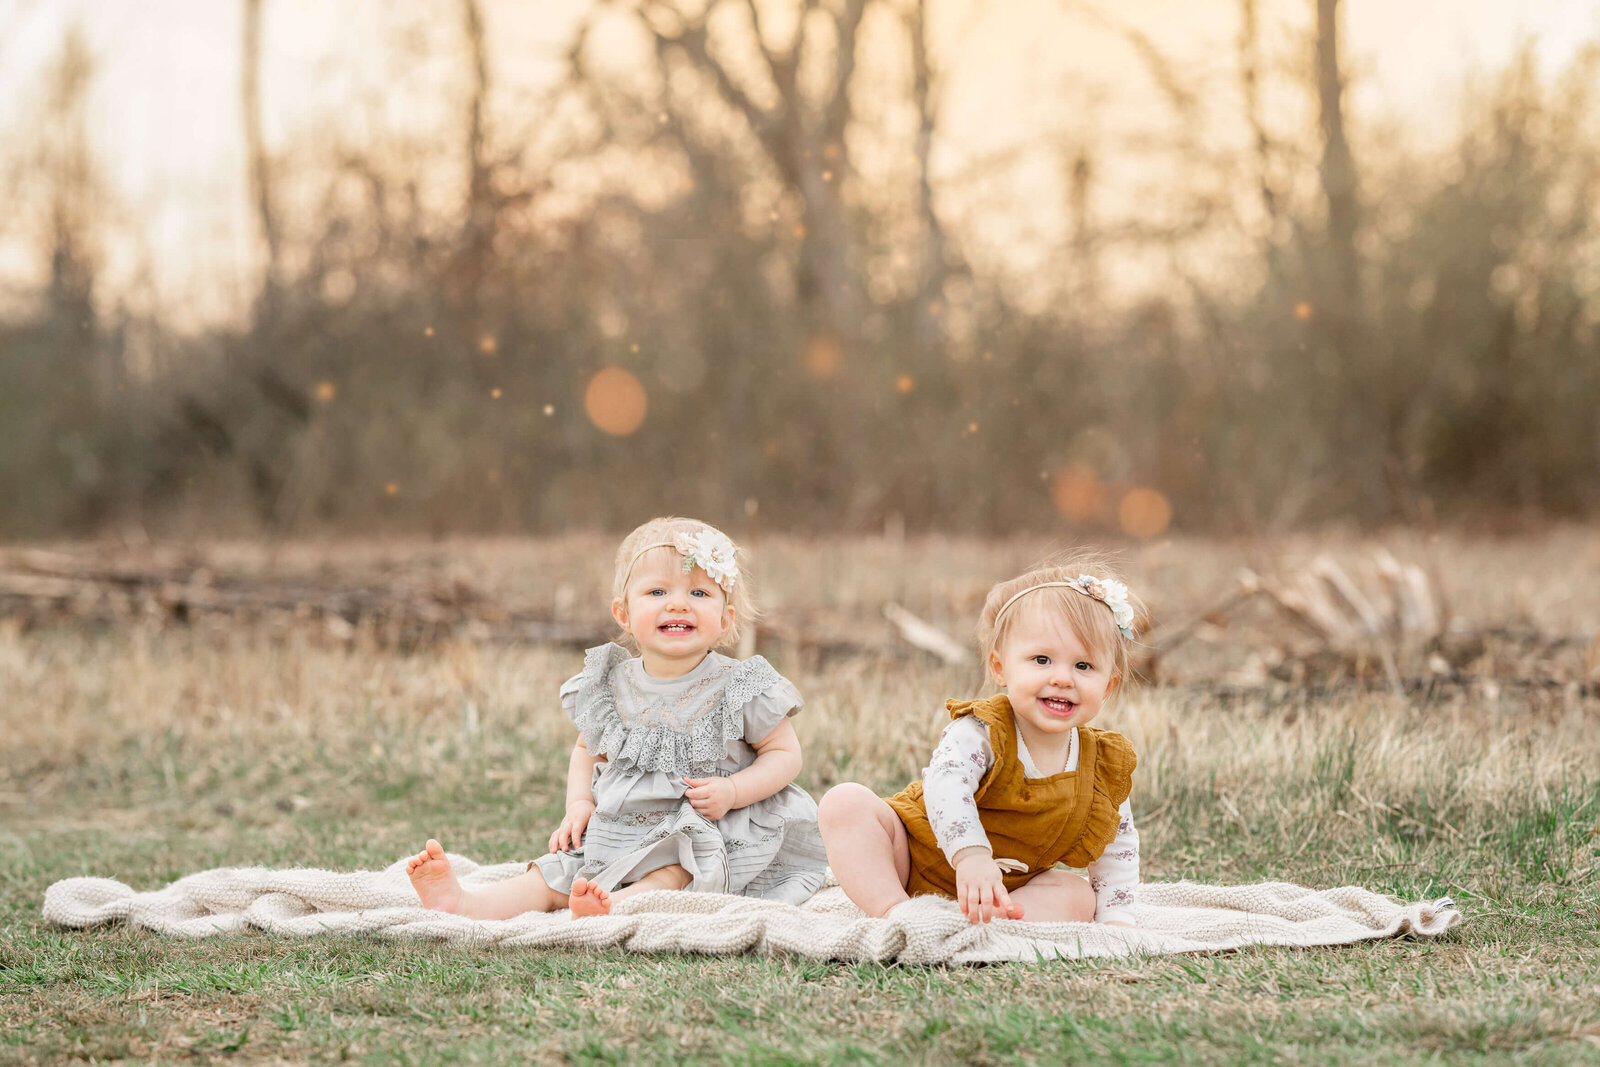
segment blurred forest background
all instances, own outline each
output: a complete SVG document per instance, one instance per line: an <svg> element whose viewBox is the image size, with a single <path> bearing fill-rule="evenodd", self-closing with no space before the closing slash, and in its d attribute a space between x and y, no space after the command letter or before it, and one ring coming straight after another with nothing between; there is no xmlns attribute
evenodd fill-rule
<svg viewBox="0 0 1600 1067"><path fill-rule="evenodd" d="M106 281L112 248L154 261L173 254L116 195L90 119L104 56L81 19L63 19L48 56L0 109L0 247L9 266L0 307L0 536L34 539L140 526L152 532L529 531L625 526L658 511L698 514L740 529L847 532L886 528L1057 532L1270 531L1331 521L1482 524L1593 514L1600 505L1600 45L1582 46L1552 72L1527 47L1441 102L1427 138L1405 123L1354 112L1340 0L1233 0L1229 46L1201 66L1172 56L1132 5L1060 0L1075 25L1121 51L1127 88L1156 100L1161 122L1125 128L1102 93L1045 81L1061 119L1004 153L961 153L944 130L950 74L992 6L930 0L611 0L563 7L559 45L534 57L494 47L509 6L488 0L410 0L381 6L384 32L350 36L350 62L382 71L405 106L358 98L309 125L273 121L268 46L281 0L237 0L236 111L252 235L238 255L251 288L237 312L196 323L183 293ZM0 73L22 62L12 29L39 16L40 0L0 0ZM553 74L531 89L506 90L512 63L538 63ZM1021 230L1039 253L1007 255Z"/></svg>

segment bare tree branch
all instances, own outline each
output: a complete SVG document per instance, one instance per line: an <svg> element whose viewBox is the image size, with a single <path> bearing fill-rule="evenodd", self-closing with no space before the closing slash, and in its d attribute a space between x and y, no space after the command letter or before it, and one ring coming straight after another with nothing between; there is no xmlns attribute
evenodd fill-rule
<svg viewBox="0 0 1600 1067"><path fill-rule="evenodd" d="M1327 229L1341 305L1339 315L1352 314L1358 294L1359 270L1355 239L1359 214L1355 165L1344 129L1343 83L1338 50L1338 0L1317 0L1316 68L1321 122L1324 138L1321 178L1327 205Z"/></svg>
<svg viewBox="0 0 1600 1067"><path fill-rule="evenodd" d="M918 208L923 227L923 250L918 282L917 317L919 340L930 345L937 336L938 324L931 306L942 292L949 273L947 238L933 204L930 158L943 82L934 69L928 45L927 0L914 0L904 14L912 60L912 97L918 116L918 127L913 150L918 164Z"/></svg>
<svg viewBox="0 0 1600 1067"><path fill-rule="evenodd" d="M261 120L260 87L260 42L263 0L244 0L241 63L241 99L249 172L249 184L256 211L257 225L267 253L262 294L262 312L274 315L278 291L281 284L281 240L276 217L269 160L264 143Z"/></svg>
<svg viewBox="0 0 1600 1067"><path fill-rule="evenodd" d="M711 54L704 17L692 22L684 20L679 12L681 26L676 33L670 33L658 27L646 12L662 9L662 5L645 5L638 8L641 24L653 35L659 46L672 46L681 51L697 69L711 77L721 99L740 112L769 153L777 158L781 144L773 117L752 99L733 79L724 65Z"/></svg>
<svg viewBox="0 0 1600 1067"><path fill-rule="evenodd" d="M856 65L856 42L857 34L868 0L845 0L844 10L837 20L837 42L830 93L823 110L822 132L824 144L838 145L842 154L844 133L851 115L849 87Z"/></svg>
<svg viewBox="0 0 1600 1067"><path fill-rule="evenodd" d="M1238 39L1239 66L1245 117L1252 131L1256 156L1258 187L1263 208L1269 222L1269 230L1275 228L1281 213L1277 192L1272 183L1270 171L1273 147L1260 113L1259 88L1259 43L1257 9L1257 0L1240 0L1241 27ZM1269 235L1268 246L1269 259L1277 258Z"/></svg>

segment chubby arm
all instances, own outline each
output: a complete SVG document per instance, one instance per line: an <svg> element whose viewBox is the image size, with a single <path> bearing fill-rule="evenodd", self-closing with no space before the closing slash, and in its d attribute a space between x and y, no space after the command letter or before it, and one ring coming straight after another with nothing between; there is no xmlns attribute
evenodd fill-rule
<svg viewBox="0 0 1600 1067"><path fill-rule="evenodd" d="M1004 875L992 856L992 847L983 828L974 796L994 759L988 726L973 716L961 716L947 726L923 776L924 801L935 839L956 873L957 902L972 923L1012 916L1012 906L1004 884Z"/></svg>
<svg viewBox="0 0 1600 1067"><path fill-rule="evenodd" d="M988 726L973 716L965 715L947 725L923 775L925 806L936 842L953 868L958 868L961 860L976 852L990 853L990 842L982 825L974 796L993 761Z"/></svg>
<svg viewBox="0 0 1600 1067"><path fill-rule="evenodd" d="M717 820L730 811L772 796L794 781L802 766L801 747L792 725L786 718L764 738L752 745L757 754L751 765L731 775L683 779L691 787L686 794L693 808L710 819Z"/></svg>
<svg viewBox="0 0 1600 1067"><path fill-rule="evenodd" d="M566 793L566 812L561 824L551 837L549 844L551 852L580 848L587 824L595 809L592 787L593 770L605 757L592 755L580 736L570 756Z"/></svg>

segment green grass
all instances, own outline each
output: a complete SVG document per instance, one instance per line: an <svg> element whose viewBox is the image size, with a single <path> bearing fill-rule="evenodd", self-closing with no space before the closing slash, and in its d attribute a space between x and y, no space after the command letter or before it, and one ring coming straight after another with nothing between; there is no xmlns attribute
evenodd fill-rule
<svg viewBox="0 0 1600 1067"><path fill-rule="evenodd" d="M1263 948L1216 955L957 968L832 964L792 958L681 957L472 948L343 937L298 941L258 933L188 942L116 926L81 932L54 930L38 918L45 886L74 874L113 876L143 891L212 865L383 867L433 834L454 850L492 863L527 856L557 818L569 736L548 699L573 657L540 651L486 651L470 678L451 674L453 655L307 649L291 660L247 639L217 650L181 633L140 639L56 635L0 640L0 684L19 695L0 714L7 745L0 792L0 1062L215 1062L500 1063L504 1062L971 1063L1600 1063L1600 772L1591 738L1600 721L1592 700L1534 724L1513 704L1466 700L1448 708L1413 707L1365 696L1298 709L1292 726L1270 706L1217 710L1200 691L1160 690L1137 697L1115 723L1140 739L1139 809L1146 878L1362 885L1409 899L1453 895L1469 920L1445 938L1304 950ZM918 662L832 665L795 678L812 700L802 721L809 789L849 775L886 789L903 779L937 724L919 711L954 684ZM864 678L908 694L907 741L875 751L860 732L880 698ZM469 734L459 712L464 691L480 706L480 728Z"/></svg>

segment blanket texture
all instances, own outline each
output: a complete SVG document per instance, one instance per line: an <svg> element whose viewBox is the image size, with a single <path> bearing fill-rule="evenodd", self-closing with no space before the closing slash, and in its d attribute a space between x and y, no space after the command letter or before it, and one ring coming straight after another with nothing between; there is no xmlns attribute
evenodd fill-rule
<svg viewBox="0 0 1600 1067"><path fill-rule="evenodd" d="M568 948L618 948L636 952L729 953L790 953L815 959L935 964L1117 956L1227 950L1249 945L1324 946L1406 935L1431 937L1445 933L1462 918L1449 899L1403 904L1356 886L1317 891L1282 882L1223 887L1181 881L1140 886L1137 929L1092 924L1001 921L972 926L952 900L916 897L881 919L866 918L833 882L802 906L727 895L662 890L642 893L619 903L612 914L573 920L566 911L495 921L474 920L420 908L401 861L383 871L336 872L317 869L220 868L189 875L158 891L139 893L112 879L82 877L60 880L46 890L43 918L60 926L80 928L119 921L180 937L207 937L251 928L291 936L358 933L490 945ZM525 864L482 865L452 854L452 866L466 889L522 874Z"/></svg>

